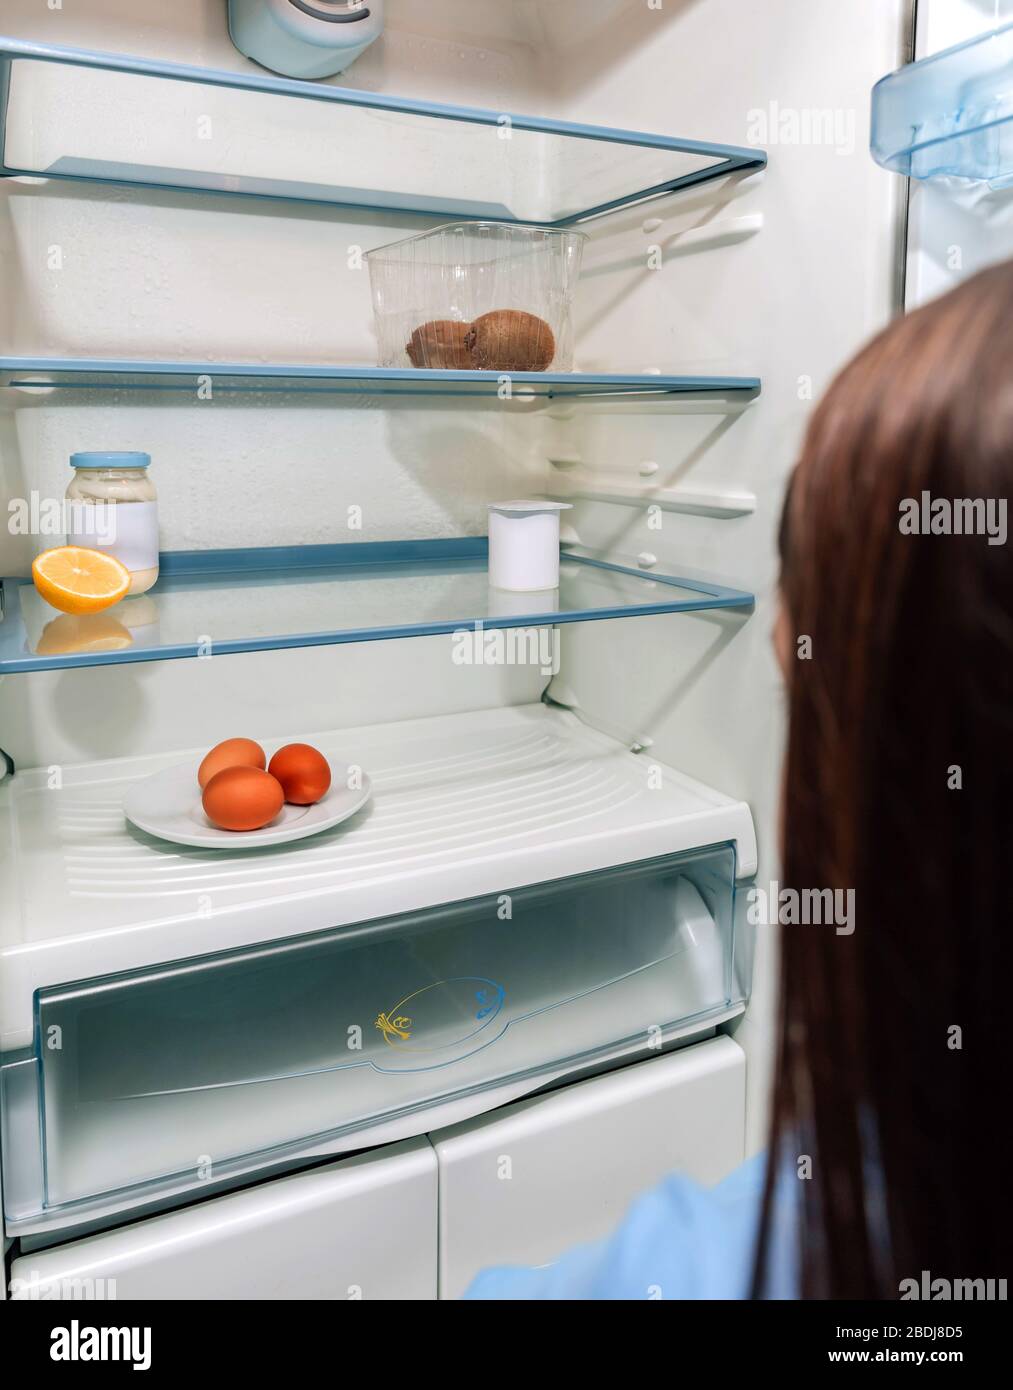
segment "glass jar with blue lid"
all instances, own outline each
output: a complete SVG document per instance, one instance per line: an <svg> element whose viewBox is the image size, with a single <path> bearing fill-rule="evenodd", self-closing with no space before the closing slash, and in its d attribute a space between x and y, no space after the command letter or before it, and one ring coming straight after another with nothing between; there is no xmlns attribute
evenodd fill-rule
<svg viewBox="0 0 1013 1390"><path fill-rule="evenodd" d="M136 451L90 451L71 454L70 461L74 476L67 490L67 543L105 550L120 560L131 573L130 595L144 593L155 584L159 573L157 494L149 473L150 455Z"/></svg>

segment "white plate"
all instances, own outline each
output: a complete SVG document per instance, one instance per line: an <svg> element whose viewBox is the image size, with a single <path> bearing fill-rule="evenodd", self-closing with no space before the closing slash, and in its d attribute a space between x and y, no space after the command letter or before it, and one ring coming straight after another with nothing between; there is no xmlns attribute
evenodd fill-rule
<svg viewBox="0 0 1013 1390"><path fill-rule="evenodd" d="M188 846L231 849L280 845L319 833L350 817L364 805L371 795L371 781L362 773L362 789L351 790L346 786L349 770L345 764L331 763L332 785L319 802L309 806L285 805L277 818L260 830L245 832L222 830L211 823L203 811L197 777L198 761L169 768L136 782L124 795L123 808L127 819L136 827L159 838Z"/></svg>

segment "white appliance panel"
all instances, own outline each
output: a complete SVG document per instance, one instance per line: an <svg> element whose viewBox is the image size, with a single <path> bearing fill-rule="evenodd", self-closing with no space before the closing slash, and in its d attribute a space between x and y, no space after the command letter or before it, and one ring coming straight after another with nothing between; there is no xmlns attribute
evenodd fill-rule
<svg viewBox="0 0 1013 1390"><path fill-rule="evenodd" d="M418 1300L436 1297L437 1175L435 1153L426 1140L412 1140L58 1247L20 1256L12 1262L10 1294L13 1300L57 1299L148 1300Z"/></svg>
<svg viewBox="0 0 1013 1390"><path fill-rule="evenodd" d="M636 1197L673 1172L682 1172L708 1187L724 1178L743 1160L745 1128L745 1055L732 1039L721 1037L520 1103L489 1115L430 1135L440 1166L440 1297L458 1298L483 1268L502 1264L545 1265L574 1245L608 1235Z"/></svg>

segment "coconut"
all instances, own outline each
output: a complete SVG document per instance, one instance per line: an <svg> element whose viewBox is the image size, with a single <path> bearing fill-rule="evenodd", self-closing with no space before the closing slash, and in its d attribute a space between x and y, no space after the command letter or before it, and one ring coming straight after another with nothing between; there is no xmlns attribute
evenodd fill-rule
<svg viewBox="0 0 1013 1390"><path fill-rule="evenodd" d="M417 368L472 369L474 365L467 341L471 327L470 323L448 320L437 320L424 323L413 331L406 347L406 351L413 366Z"/></svg>
<svg viewBox="0 0 1013 1390"><path fill-rule="evenodd" d="M487 312L475 320L467 337L473 365L479 369L503 372L540 371L547 369L555 356L556 346L553 332L549 324L541 318L525 311L507 309Z"/></svg>

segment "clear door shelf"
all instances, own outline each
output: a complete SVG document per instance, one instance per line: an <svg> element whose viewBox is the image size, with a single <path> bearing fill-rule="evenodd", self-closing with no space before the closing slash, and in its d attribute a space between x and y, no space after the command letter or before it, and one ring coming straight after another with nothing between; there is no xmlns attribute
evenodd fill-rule
<svg viewBox="0 0 1013 1390"><path fill-rule="evenodd" d="M254 68L215 70L0 37L0 131L3 175L29 175L258 196L462 218L483 218L565 226L732 173L763 168L767 158L761 150L408 99L314 82L270 76Z"/></svg>
<svg viewBox="0 0 1013 1390"><path fill-rule="evenodd" d="M89 359L25 357L0 357L0 391L20 393L10 404L50 399L55 392L135 391L164 392L212 402L216 394L312 393L364 397L486 397L503 401L531 399L588 399L649 398L655 400L698 395L750 397L759 393L761 381L757 377L603 373L517 372L506 375L487 371L213 362L174 362L122 359Z"/></svg>
<svg viewBox="0 0 1013 1390"><path fill-rule="evenodd" d="M564 551L559 589L534 594L495 590L488 584L487 541L481 538L165 553L158 583L147 594L124 600L101 614L78 616L59 613L44 601L29 578L0 581L0 674L487 630L502 630L660 614L751 608L753 595L727 586L635 570L579 548Z"/></svg>
<svg viewBox="0 0 1013 1390"><path fill-rule="evenodd" d="M903 67L880 81L873 90L871 151L879 164L898 173L921 179L947 175L988 182L997 189L1013 184L1013 23Z"/></svg>

